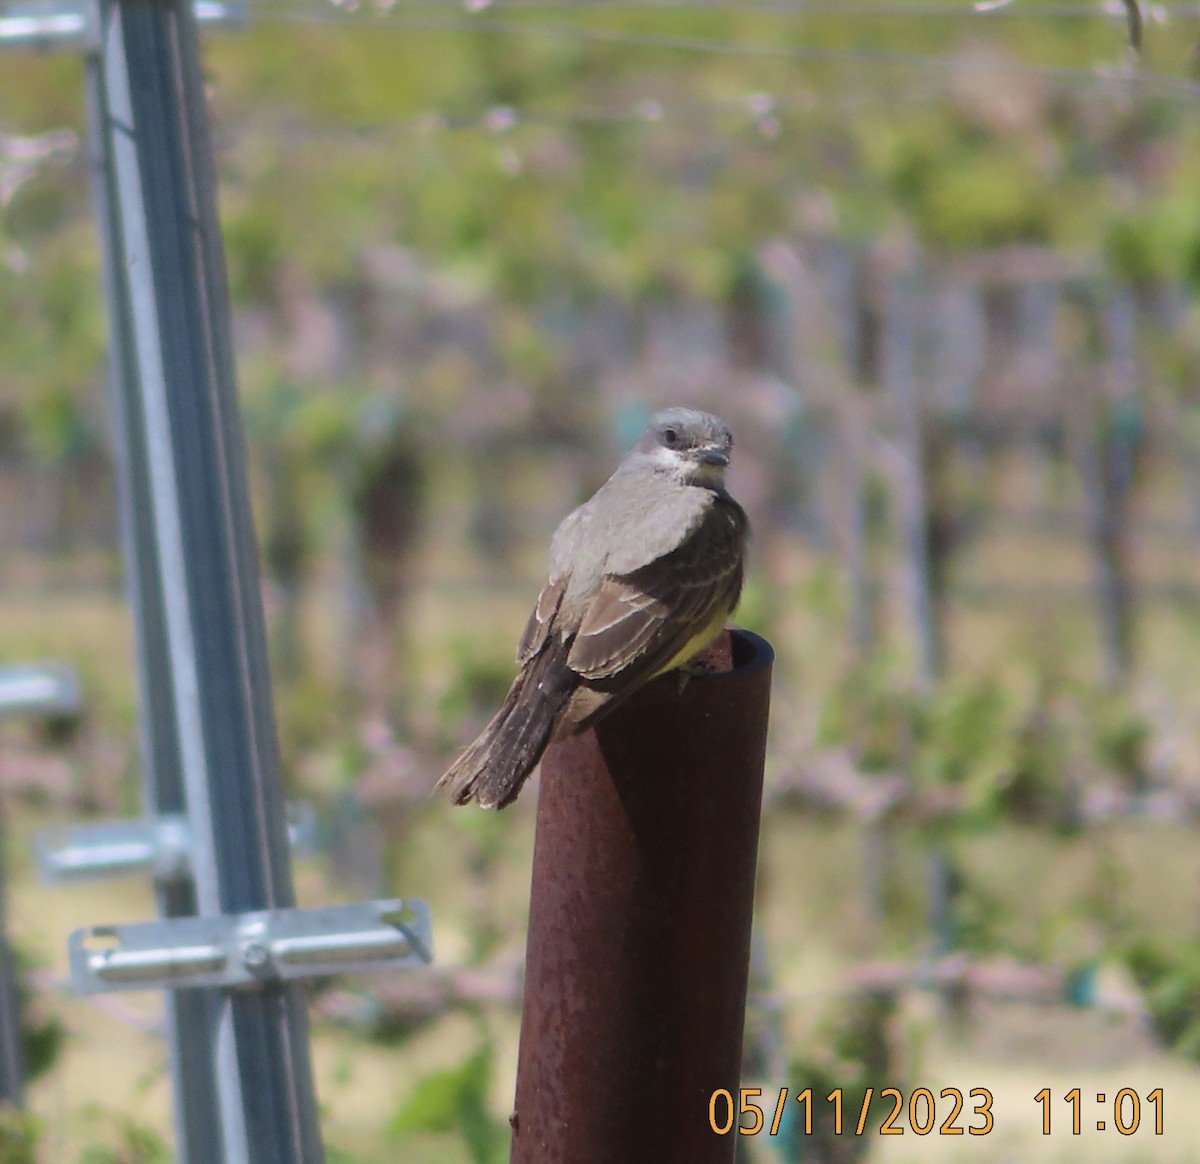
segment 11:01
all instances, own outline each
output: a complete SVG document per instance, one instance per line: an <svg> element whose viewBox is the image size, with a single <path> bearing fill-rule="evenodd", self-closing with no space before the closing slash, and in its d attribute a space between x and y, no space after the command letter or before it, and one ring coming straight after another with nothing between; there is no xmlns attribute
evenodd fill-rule
<svg viewBox="0 0 1200 1164"><path fill-rule="evenodd" d="M1142 1121L1142 1100L1136 1090L1126 1087L1119 1090L1112 1100L1112 1124L1105 1118L1096 1119L1095 1126L1097 1131L1104 1131L1109 1125L1122 1135L1129 1136L1138 1131ZM1084 1100L1081 1089L1077 1087L1065 1093L1062 1098L1071 1108L1071 1134L1080 1136L1082 1129ZM1154 1109L1154 1135L1163 1135L1163 1089L1159 1087L1149 1092L1143 1100ZM1034 1096L1034 1101L1042 1105L1042 1135L1051 1135L1052 1095L1049 1088L1044 1088ZM1102 1091L1095 1095L1097 1105L1105 1105L1107 1096ZM1108 1115L1105 1107L1103 1114Z"/></svg>

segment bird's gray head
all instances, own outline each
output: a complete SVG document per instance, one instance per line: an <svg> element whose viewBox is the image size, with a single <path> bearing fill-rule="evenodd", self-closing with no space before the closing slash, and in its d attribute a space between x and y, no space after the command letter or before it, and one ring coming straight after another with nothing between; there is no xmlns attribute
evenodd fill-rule
<svg viewBox="0 0 1200 1164"><path fill-rule="evenodd" d="M729 466L733 437L727 425L713 414L681 407L672 407L656 413L651 417L646 429L622 464L622 468L636 469L644 472L648 468L657 475L670 477L682 484L693 484L718 489L723 486L725 469Z"/></svg>

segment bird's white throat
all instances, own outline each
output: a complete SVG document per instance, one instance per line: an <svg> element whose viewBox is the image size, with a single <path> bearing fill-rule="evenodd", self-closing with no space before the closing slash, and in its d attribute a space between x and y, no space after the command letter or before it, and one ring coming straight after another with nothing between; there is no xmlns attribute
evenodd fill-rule
<svg viewBox="0 0 1200 1164"><path fill-rule="evenodd" d="M694 484L716 489L724 485L726 465L702 462L692 455L676 450L660 446L649 455L656 472L684 484Z"/></svg>

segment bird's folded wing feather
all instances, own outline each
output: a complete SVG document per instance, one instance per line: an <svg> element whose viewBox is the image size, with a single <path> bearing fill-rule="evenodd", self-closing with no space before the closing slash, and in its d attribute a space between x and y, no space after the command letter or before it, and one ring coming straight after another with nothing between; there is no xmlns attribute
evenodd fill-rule
<svg viewBox="0 0 1200 1164"><path fill-rule="evenodd" d="M543 648L565 596L585 592L602 581L602 574L626 576L671 552L694 532L713 505L714 496L704 489L685 488L656 478L616 474L589 500L568 515L555 531L550 548L549 576L523 632L516 660L524 665ZM578 617L579 610L577 598L571 606Z"/></svg>
<svg viewBox="0 0 1200 1164"><path fill-rule="evenodd" d="M559 607L569 579L569 573L559 577L550 579L542 589L522 635L517 655L517 662L524 665L539 652L545 643L554 617Z"/></svg>
<svg viewBox="0 0 1200 1164"><path fill-rule="evenodd" d="M674 549L628 573L607 573L585 613L568 656L568 665L587 680L601 680L621 674L623 678L650 677L666 667L713 618L732 609L740 593L746 520L737 504L723 501L713 504L688 537Z"/></svg>

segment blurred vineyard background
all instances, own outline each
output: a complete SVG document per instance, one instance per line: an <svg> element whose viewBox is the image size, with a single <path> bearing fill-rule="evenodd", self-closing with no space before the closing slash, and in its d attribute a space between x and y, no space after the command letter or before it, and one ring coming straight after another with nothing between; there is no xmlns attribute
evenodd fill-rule
<svg viewBox="0 0 1200 1164"><path fill-rule="evenodd" d="M279 719L290 796L317 807L320 851L299 866L301 904L389 893L427 898L434 910L437 961L426 973L336 983L313 993L317 1070L331 1159L343 1163L506 1160L534 795L501 816L453 810L426 797L437 774L498 700L556 521L600 482L653 407L675 401L718 411L738 436L732 486L754 520L753 566L740 618L778 650L745 1083L753 1086L992 1088L997 1130L965 1143L939 1136L743 1143L746 1160L1065 1160L1193 1161L1200 1142L1200 859L1200 323L1195 296L1200 277L1200 5L1066 2L481 2L251 0L247 23L204 34ZM41 887L30 870L29 837L47 825L139 812L131 629L123 597L105 394L105 323L78 57L0 43L0 660L64 659L79 668L86 708L78 718L0 726L11 928L27 969L32 1112L2 1125L0 1161L137 1164L169 1158L169 1111L156 996L78 1001L60 987L71 926L151 916L151 886L135 879L71 888ZM1165 1089L1165 1134L1042 1133L1036 1091Z"/></svg>

